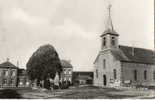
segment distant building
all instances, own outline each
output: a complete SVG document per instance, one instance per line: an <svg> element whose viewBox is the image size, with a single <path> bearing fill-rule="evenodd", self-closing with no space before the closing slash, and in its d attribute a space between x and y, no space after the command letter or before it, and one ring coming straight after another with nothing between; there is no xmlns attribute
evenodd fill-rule
<svg viewBox="0 0 155 100"><path fill-rule="evenodd" d="M17 84L18 82L18 87L29 87L30 85L30 79L29 81L27 73L25 69L18 69L18 79Z"/></svg>
<svg viewBox="0 0 155 100"><path fill-rule="evenodd" d="M7 61L1 64L0 65L0 87L16 87L17 85L17 77L18 67L17 67L10 62L9 61L8 59Z"/></svg>
<svg viewBox="0 0 155 100"><path fill-rule="evenodd" d="M101 48L97 57L94 63L94 85L103 87L104 86L119 86L134 85L155 86L155 52L151 50L141 48L125 46L119 45L118 41L119 37L119 34L115 31L113 27L111 18L110 13L110 8L109 10L109 16L107 27L106 29L101 36L102 43Z"/></svg>
<svg viewBox="0 0 155 100"><path fill-rule="evenodd" d="M26 70L22 69L19 69L17 66L13 65L7 58L7 61L1 64L0 65L0 88L11 87L28 87L29 85L28 76L27 78Z"/></svg>
<svg viewBox="0 0 155 100"><path fill-rule="evenodd" d="M61 60L61 63L63 70L61 74L61 81L70 81L70 83L72 83L72 79L73 67L70 63L70 61L65 60Z"/></svg>
<svg viewBox="0 0 155 100"><path fill-rule="evenodd" d="M82 85L89 84L93 84L93 72L88 72L80 71L77 71L73 72L73 78L72 76L73 84L74 85Z"/></svg>

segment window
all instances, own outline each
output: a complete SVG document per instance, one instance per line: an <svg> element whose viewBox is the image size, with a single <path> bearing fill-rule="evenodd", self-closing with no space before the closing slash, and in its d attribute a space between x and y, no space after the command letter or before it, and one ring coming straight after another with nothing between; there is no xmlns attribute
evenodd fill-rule
<svg viewBox="0 0 155 100"><path fill-rule="evenodd" d="M117 79L117 73L115 68L113 71L114 79Z"/></svg>
<svg viewBox="0 0 155 100"><path fill-rule="evenodd" d="M71 78L67 79L71 82Z"/></svg>
<svg viewBox="0 0 155 100"><path fill-rule="evenodd" d="M6 70L4 70L3 73L4 76L8 76L8 71Z"/></svg>
<svg viewBox="0 0 155 100"><path fill-rule="evenodd" d="M153 73L153 78L155 81L155 70Z"/></svg>
<svg viewBox="0 0 155 100"><path fill-rule="evenodd" d="M104 58L103 63L103 69L107 68L106 67L106 60Z"/></svg>
<svg viewBox="0 0 155 100"><path fill-rule="evenodd" d="M115 45L115 37L112 37L111 40L111 44L114 45Z"/></svg>
<svg viewBox="0 0 155 100"><path fill-rule="evenodd" d="M103 46L107 45L106 44L106 38L104 36L103 41Z"/></svg>
<svg viewBox="0 0 155 100"><path fill-rule="evenodd" d="M10 76L15 76L15 70L11 70L13 71L10 71Z"/></svg>
<svg viewBox="0 0 155 100"><path fill-rule="evenodd" d="M6 85L7 84L7 80L5 79L3 79L3 84Z"/></svg>
<svg viewBox="0 0 155 100"><path fill-rule="evenodd" d="M66 81L66 77L64 77L64 81Z"/></svg>
<svg viewBox="0 0 155 100"><path fill-rule="evenodd" d="M14 82L14 80L12 78L10 81L10 84L13 84Z"/></svg>
<svg viewBox="0 0 155 100"><path fill-rule="evenodd" d="M98 70L96 68L96 78L98 78Z"/></svg>
<svg viewBox="0 0 155 100"><path fill-rule="evenodd" d="M144 74L144 78L146 81L147 77L147 71L145 69Z"/></svg>
<svg viewBox="0 0 155 100"><path fill-rule="evenodd" d="M137 81L137 70L134 70L134 80Z"/></svg>
<svg viewBox="0 0 155 100"><path fill-rule="evenodd" d="M26 82L26 78L23 78L23 83L25 86Z"/></svg>
<svg viewBox="0 0 155 100"><path fill-rule="evenodd" d="M65 75L66 73L66 69L63 69L64 73Z"/></svg>
<svg viewBox="0 0 155 100"><path fill-rule="evenodd" d="M69 74L69 72L66 68L66 74Z"/></svg>
<svg viewBox="0 0 155 100"><path fill-rule="evenodd" d="M68 71L69 74L72 74L72 70L70 68Z"/></svg>

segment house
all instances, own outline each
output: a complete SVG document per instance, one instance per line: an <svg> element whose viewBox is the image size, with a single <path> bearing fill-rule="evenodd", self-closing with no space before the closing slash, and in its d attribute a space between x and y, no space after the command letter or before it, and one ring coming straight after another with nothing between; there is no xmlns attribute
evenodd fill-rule
<svg viewBox="0 0 155 100"><path fill-rule="evenodd" d="M84 85L88 84L90 84L88 85L93 84L93 72L77 71L75 72L73 72L73 76L72 81L73 79L73 85Z"/></svg>
<svg viewBox="0 0 155 100"><path fill-rule="evenodd" d="M94 65L94 86L106 87L117 86L128 86L126 85L133 86L141 85L146 86L155 86L155 51L136 47L119 45L119 34L115 31L113 26L112 21L110 14L110 5L109 7L109 14L105 31L103 33L100 37L102 42L101 45L101 49L98 54L95 60Z"/></svg>
<svg viewBox="0 0 155 100"><path fill-rule="evenodd" d="M72 79L73 67L70 62L70 61L65 60L61 60L62 70L63 70L61 74L61 81L70 81L68 82L72 83Z"/></svg>
<svg viewBox="0 0 155 100"><path fill-rule="evenodd" d="M18 69L18 77L17 75L18 79L18 82L17 80L18 86L19 87L30 87L30 79L29 81L27 73L25 69Z"/></svg>
<svg viewBox="0 0 155 100"><path fill-rule="evenodd" d="M1 88L6 87L16 87L17 85L17 77L18 67L17 67L10 62L9 63L9 59L7 59L7 61L1 64L0 65L0 86Z"/></svg>
<svg viewBox="0 0 155 100"><path fill-rule="evenodd" d="M21 69L16 66L9 61L9 59L7 59L7 61L3 63L0 64L0 88L5 88L12 87L10 88L15 87L29 87L30 83L30 80L29 82L28 77L25 69Z"/></svg>

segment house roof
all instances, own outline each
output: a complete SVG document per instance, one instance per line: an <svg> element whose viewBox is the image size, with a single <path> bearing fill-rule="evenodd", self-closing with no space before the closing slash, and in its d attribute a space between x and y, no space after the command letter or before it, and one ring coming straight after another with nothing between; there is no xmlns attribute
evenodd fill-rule
<svg viewBox="0 0 155 100"><path fill-rule="evenodd" d="M70 63L69 61L65 60L61 60L61 64L63 68L73 68L73 67Z"/></svg>
<svg viewBox="0 0 155 100"><path fill-rule="evenodd" d="M2 67L5 68L3 67L8 68L19 68L15 66L15 65L8 61L5 62L0 64L0 67Z"/></svg>
<svg viewBox="0 0 155 100"><path fill-rule="evenodd" d="M81 77L85 76L83 77L89 77L93 78L93 71L74 71L72 75L73 76L73 80L79 77L79 76Z"/></svg>
<svg viewBox="0 0 155 100"><path fill-rule="evenodd" d="M23 76L28 74L27 73L25 69L19 69L18 72L19 76Z"/></svg>
<svg viewBox="0 0 155 100"><path fill-rule="evenodd" d="M93 78L89 76L87 76L81 75L77 77L76 80L92 80Z"/></svg>
<svg viewBox="0 0 155 100"><path fill-rule="evenodd" d="M119 48L120 49L111 49L111 52L114 57L118 60L122 61L123 62L131 62L136 63L151 64L155 64L155 52L151 50L147 49L134 47L124 46L120 45ZM101 52L100 52L97 57L95 61L95 63L98 58L100 54L101 56Z"/></svg>

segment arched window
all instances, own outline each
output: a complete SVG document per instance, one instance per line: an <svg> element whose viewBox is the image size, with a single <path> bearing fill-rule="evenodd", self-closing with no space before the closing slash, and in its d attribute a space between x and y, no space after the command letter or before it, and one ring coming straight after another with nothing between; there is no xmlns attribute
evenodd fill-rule
<svg viewBox="0 0 155 100"><path fill-rule="evenodd" d="M137 81L137 70L134 70L134 80Z"/></svg>
<svg viewBox="0 0 155 100"><path fill-rule="evenodd" d="M114 79L117 79L117 73L115 68L113 71Z"/></svg>
<svg viewBox="0 0 155 100"><path fill-rule="evenodd" d="M96 78L98 78L98 70L96 68Z"/></svg>
<svg viewBox="0 0 155 100"><path fill-rule="evenodd" d="M155 81L155 70L153 73L153 78Z"/></svg>
<svg viewBox="0 0 155 100"><path fill-rule="evenodd" d="M15 76L15 71L13 70L10 71L10 76Z"/></svg>
<svg viewBox="0 0 155 100"><path fill-rule="evenodd" d="M103 46L106 46L106 38L104 36L103 41Z"/></svg>
<svg viewBox="0 0 155 100"><path fill-rule="evenodd" d="M115 37L112 37L111 40L111 44L114 45L115 45Z"/></svg>
<svg viewBox="0 0 155 100"><path fill-rule="evenodd" d="M107 68L106 67L106 61L107 60L103 59L103 69Z"/></svg>
<svg viewBox="0 0 155 100"><path fill-rule="evenodd" d="M144 74L144 78L146 81L147 77L147 71L145 69Z"/></svg>

